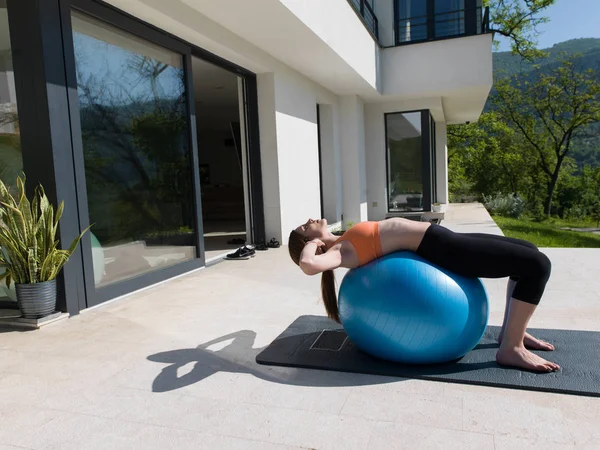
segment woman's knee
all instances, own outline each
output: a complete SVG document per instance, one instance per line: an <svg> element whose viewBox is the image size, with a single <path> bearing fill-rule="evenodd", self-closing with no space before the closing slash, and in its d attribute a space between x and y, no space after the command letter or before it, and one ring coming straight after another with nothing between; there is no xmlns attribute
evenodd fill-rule
<svg viewBox="0 0 600 450"><path fill-rule="evenodd" d="M517 239L517 242L521 245L529 248L533 250L539 251L538 247L536 245L529 241L521 239Z"/></svg>
<svg viewBox="0 0 600 450"><path fill-rule="evenodd" d="M536 274L537 275L546 280L550 277L551 272L552 268L552 264L549 258L542 252L539 252L533 257L532 266L535 270Z"/></svg>

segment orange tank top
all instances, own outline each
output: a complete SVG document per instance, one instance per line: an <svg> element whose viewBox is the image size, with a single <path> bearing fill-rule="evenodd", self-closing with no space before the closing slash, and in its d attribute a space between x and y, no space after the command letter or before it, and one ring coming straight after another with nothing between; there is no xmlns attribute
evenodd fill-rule
<svg viewBox="0 0 600 450"><path fill-rule="evenodd" d="M343 241L349 241L355 249L358 258L361 265L366 264L371 261L382 256L382 252L379 231L379 222L365 221L367 222L361 222L353 226L344 233L341 237L337 239L335 243Z"/></svg>

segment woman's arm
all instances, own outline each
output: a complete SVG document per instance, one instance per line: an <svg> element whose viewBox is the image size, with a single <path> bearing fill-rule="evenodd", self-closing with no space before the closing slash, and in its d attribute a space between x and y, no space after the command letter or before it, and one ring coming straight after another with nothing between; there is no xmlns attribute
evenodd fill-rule
<svg viewBox="0 0 600 450"><path fill-rule="evenodd" d="M314 240L307 243L304 248L300 260L300 267L305 274L310 275L314 275L329 270L333 270L341 266L341 252L337 249L328 251L323 253L321 249L322 242L318 240Z"/></svg>

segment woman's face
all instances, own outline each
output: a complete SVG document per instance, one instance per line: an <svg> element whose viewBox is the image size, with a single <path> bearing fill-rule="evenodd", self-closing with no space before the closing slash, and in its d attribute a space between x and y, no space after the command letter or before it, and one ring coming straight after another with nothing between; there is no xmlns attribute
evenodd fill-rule
<svg viewBox="0 0 600 450"><path fill-rule="evenodd" d="M326 219L315 220L313 219L308 219L306 223L303 224L296 228L296 231L306 238L311 239L320 238L324 235L327 228L327 223Z"/></svg>

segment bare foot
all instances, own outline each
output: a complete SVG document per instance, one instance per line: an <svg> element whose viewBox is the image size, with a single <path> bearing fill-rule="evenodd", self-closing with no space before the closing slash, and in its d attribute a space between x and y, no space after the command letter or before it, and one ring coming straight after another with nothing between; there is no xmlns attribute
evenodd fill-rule
<svg viewBox="0 0 600 450"><path fill-rule="evenodd" d="M552 372L560 369L560 366L552 362L546 360L534 354L522 346L517 347L509 347L505 348L501 347L496 354L496 360L498 364L505 366L510 366L540 372Z"/></svg>
<svg viewBox="0 0 600 450"><path fill-rule="evenodd" d="M552 351L556 348L551 344L542 340L536 338L526 332L523 341L525 348L533 350ZM498 343L502 344L503 334L501 333L498 338Z"/></svg>

